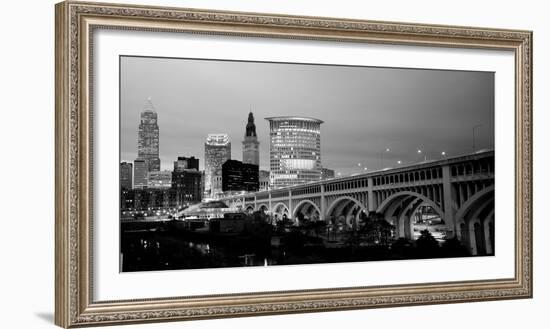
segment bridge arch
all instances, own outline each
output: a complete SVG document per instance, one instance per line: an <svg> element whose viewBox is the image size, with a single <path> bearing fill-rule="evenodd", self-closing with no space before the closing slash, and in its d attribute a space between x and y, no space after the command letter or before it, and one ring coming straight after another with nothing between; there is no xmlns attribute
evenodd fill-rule
<svg viewBox="0 0 550 329"><path fill-rule="evenodd" d="M473 255L484 254L490 254L494 253L494 184L481 190L468 199L458 210L455 218L458 224L457 232L460 232L459 238L464 245L468 247Z"/></svg>
<svg viewBox="0 0 550 329"><path fill-rule="evenodd" d="M413 216L420 207L425 203L423 199L412 196L408 198L403 208L400 212L397 217L396 223L393 224L396 228L397 232L396 232L399 237L405 237L406 239L413 240L414 238L414 221Z"/></svg>
<svg viewBox="0 0 550 329"><path fill-rule="evenodd" d="M305 199L305 200L300 201L294 208L292 217L295 218L297 218L298 213L303 211L304 210L304 206L308 205L310 209L311 208L313 208L318 214L320 218L321 214L321 211L317 205L313 202L310 200Z"/></svg>
<svg viewBox="0 0 550 329"><path fill-rule="evenodd" d="M265 213L269 212L269 208L267 204L263 203L257 206L257 210L259 211L263 211Z"/></svg>
<svg viewBox="0 0 550 329"><path fill-rule="evenodd" d="M458 210L455 216L457 223L463 222L467 213L473 209L483 198L491 197L494 198L494 185L490 185L483 189L478 192L468 199Z"/></svg>
<svg viewBox="0 0 550 329"><path fill-rule="evenodd" d="M379 206L376 211L378 213L383 213L387 210L390 205L394 204L394 202L403 201L404 198L409 197L415 197L422 200L435 210L440 217L444 219L444 214L440 206L435 203L434 201L423 195L416 192L410 191L401 191L396 193L392 194L384 200L382 202Z"/></svg>
<svg viewBox="0 0 550 329"><path fill-rule="evenodd" d="M287 205L282 202L278 202L280 203L275 204L272 209L271 212L277 221L278 220L282 220L285 214L286 216L286 217L290 219L291 214L289 209Z"/></svg>
<svg viewBox="0 0 550 329"><path fill-rule="evenodd" d="M353 197L349 196L341 196L332 202L328 208L324 218L328 219L332 219L338 221L343 217L345 223L348 227L352 227L357 221L361 212L368 213L368 209L357 199Z"/></svg>

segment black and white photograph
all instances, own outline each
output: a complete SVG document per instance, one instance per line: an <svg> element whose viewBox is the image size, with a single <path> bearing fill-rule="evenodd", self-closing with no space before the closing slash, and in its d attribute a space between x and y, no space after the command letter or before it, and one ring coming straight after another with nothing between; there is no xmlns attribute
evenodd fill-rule
<svg viewBox="0 0 550 329"><path fill-rule="evenodd" d="M399 261L414 259L495 256L494 137L495 81L494 72L312 64L130 56L120 56L120 270L128 272L254 266L280 266L346 262Z"/></svg>

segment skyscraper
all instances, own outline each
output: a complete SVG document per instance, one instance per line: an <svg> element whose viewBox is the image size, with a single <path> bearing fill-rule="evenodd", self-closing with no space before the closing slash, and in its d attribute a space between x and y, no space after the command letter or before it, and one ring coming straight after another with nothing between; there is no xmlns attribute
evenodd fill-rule
<svg viewBox="0 0 550 329"><path fill-rule="evenodd" d="M133 167L132 163L124 162L123 161L120 165L120 188L123 189L132 189L133 187L132 174Z"/></svg>
<svg viewBox="0 0 550 329"><path fill-rule="evenodd" d="M270 127L270 183L272 188L278 188L292 185L321 180L321 157L320 134L320 126L323 122L322 120L304 117L295 117L285 116L283 117L275 117L265 118L269 121Z"/></svg>
<svg viewBox="0 0 550 329"><path fill-rule="evenodd" d="M248 116L248 122L246 126L245 137L242 143L243 145L243 157L242 159L243 163L253 164L259 166L259 144L256 133L256 127L254 121L254 117L251 111Z"/></svg>
<svg viewBox="0 0 550 329"><path fill-rule="evenodd" d="M229 136L226 134L209 134L206 140L205 147L205 196L213 197L222 192L222 166L227 160L231 159L231 144L229 140Z"/></svg>
<svg viewBox="0 0 550 329"><path fill-rule="evenodd" d="M147 161L147 171L160 171L159 144L159 128L157 122L157 114L153 106L150 98L149 98L140 116L140 121L138 135L138 158Z"/></svg>

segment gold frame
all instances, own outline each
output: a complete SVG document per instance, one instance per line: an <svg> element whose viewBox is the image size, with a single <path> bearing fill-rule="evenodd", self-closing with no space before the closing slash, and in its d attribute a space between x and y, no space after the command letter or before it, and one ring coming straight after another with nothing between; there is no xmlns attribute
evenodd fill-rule
<svg viewBox="0 0 550 329"><path fill-rule="evenodd" d="M56 126L55 130L56 148L56 201L55 253L56 265L55 324L64 327L213 318L384 307L522 298L532 298L532 31L524 31L339 19L157 7L92 3L66 1L56 5ZM92 191L90 75L90 35L97 27L104 28L221 34L225 35L325 40L487 49L512 50L515 54L515 114L516 200L515 223L515 278L476 281L310 290L226 295L104 302L93 302L91 296L91 259Z"/></svg>

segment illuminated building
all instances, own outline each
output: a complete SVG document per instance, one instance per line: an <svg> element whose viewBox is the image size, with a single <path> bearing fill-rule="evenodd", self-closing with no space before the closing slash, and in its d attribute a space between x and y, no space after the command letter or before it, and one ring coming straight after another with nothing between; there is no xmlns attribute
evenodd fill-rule
<svg viewBox="0 0 550 329"><path fill-rule="evenodd" d="M233 191L248 191L246 192L258 191L259 187L259 169L257 165L253 164L245 163L235 160L227 160L222 166L222 189L224 192Z"/></svg>
<svg viewBox="0 0 550 329"><path fill-rule="evenodd" d="M277 188L321 180L321 164L320 125L324 122L318 119L303 117L283 116L285 117L270 117L265 119L269 121L270 129L270 187Z"/></svg>
<svg viewBox="0 0 550 329"><path fill-rule="evenodd" d="M167 189L171 187L172 185L172 172L170 171L149 171L147 177L147 187L151 189Z"/></svg>
<svg viewBox="0 0 550 329"><path fill-rule="evenodd" d="M148 163L147 165L147 160L138 158L139 159L134 160L134 188L143 188L147 187Z"/></svg>
<svg viewBox="0 0 550 329"><path fill-rule="evenodd" d="M245 138L242 143L243 145L243 155L242 159L243 163L253 164L254 165L259 166L259 144L256 133L256 127L254 121L254 117L252 112L250 112L248 118L248 122L246 126Z"/></svg>
<svg viewBox="0 0 550 329"><path fill-rule="evenodd" d="M200 202L202 198L201 187L201 179L202 177L201 172L196 169L179 168L175 170L172 175L172 189L175 190L176 196L176 205L179 207L194 203Z"/></svg>
<svg viewBox="0 0 550 329"><path fill-rule="evenodd" d="M138 158L146 161L147 165L147 171L160 171L159 144L159 128L157 122L157 115L149 97L149 99L140 116L140 121L138 133Z"/></svg>
<svg viewBox="0 0 550 329"><path fill-rule="evenodd" d="M227 214L235 213L235 209L230 208L224 203L220 201L210 201L192 205L178 213L178 219L196 219L209 220L215 218L223 218Z"/></svg>
<svg viewBox="0 0 550 329"><path fill-rule="evenodd" d="M139 214L144 217L165 214L169 211L169 208L175 208L175 194L173 189L148 189L137 189L123 190L121 194L120 206L123 216L128 216L132 217Z"/></svg>
<svg viewBox="0 0 550 329"><path fill-rule="evenodd" d="M205 196L210 197L214 197L222 193L222 166L227 160L231 159L231 144L229 140L229 136L226 134L209 134L206 140L205 147Z"/></svg>
<svg viewBox="0 0 550 329"><path fill-rule="evenodd" d="M123 189L132 189L133 187L132 175L133 167L132 163L124 162L123 161L120 165L120 188Z"/></svg>

